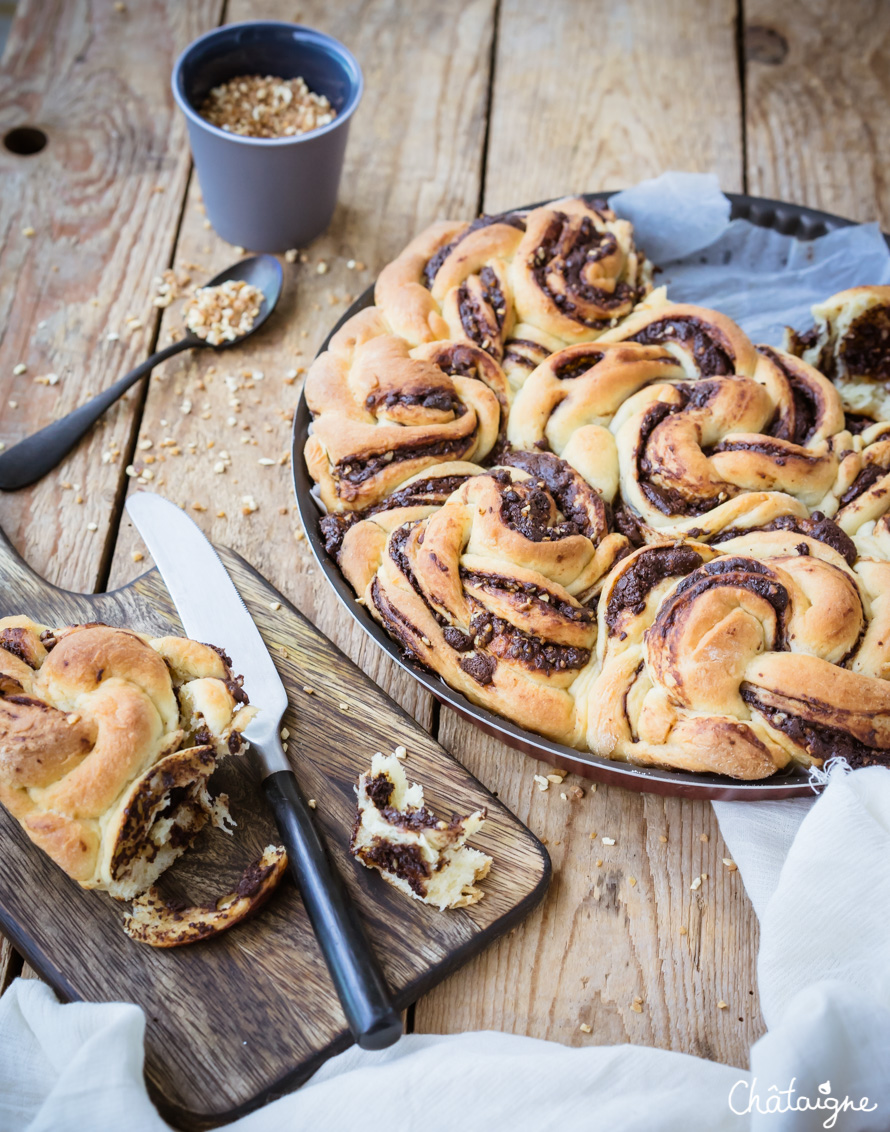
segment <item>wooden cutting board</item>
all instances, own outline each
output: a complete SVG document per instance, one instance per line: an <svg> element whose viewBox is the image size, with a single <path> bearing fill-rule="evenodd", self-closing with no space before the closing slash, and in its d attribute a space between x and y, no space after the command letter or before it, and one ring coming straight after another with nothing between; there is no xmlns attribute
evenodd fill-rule
<svg viewBox="0 0 890 1132"><path fill-rule="evenodd" d="M224 549L220 554L263 635L289 692L289 755L307 796L317 799L317 817L326 841L359 908L399 1008L404 1008L527 914L543 897L551 871L545 848L508 810L240 557ZM130 941L121 928L124 908L102 893L83 891L34 846L0 806L0 927L64 1000L136 1002L146 1012L146 1078L153 1097L167 1120L184 1128L204 1128L228 1121L301 1084L329 1057L352 1042L297 891L288 878L257 917L210 941L174 950L156 950ZM388 752L401 743L408 747L407 774L423 785L432 808L446 817L486 806L490 819L472 843L494 857L482 902L468 909L440 912L406 898L348 856L347 845L354 814L353 784L376 750ZM51 626L97 620L159 635L183 630L156 570L112 594L82 595L60 590L33 574L0 533L0 614L25 613ZM238 827L232 838L215 829L202 833L194 849L171 869L164 890L196 900L218 898L277 835L250 756L228 760L212 779L213 792L227 792Z"/></svg>

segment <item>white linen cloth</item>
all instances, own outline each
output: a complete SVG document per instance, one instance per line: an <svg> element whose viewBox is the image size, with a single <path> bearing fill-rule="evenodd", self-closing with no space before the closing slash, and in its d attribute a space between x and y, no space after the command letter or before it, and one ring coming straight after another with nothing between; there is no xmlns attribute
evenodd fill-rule
<svg viewBox="0 0 890 1132"><path fill-rule="evenodd" d="M816 803L720 803L718 811L726 839L746 884L755 878L762 924L758 985L768 1033L752 1047L750 1072L672 1052L632 1046L570 1048L539 1040L489 1032L449 1036L406 1036L393 1049L372 1055L353 1049L331 1060L302 1089L228 1126L235 1132L360 1129L365 1132L412 1128L432 1132L598 1128L618 1132L806 1132L823 1127L852 1132L890 1129L890 769L873 767L851 772L836 771ZM58 1005L48 986L18 979L0 1000L0 1131L5 1132L164 1132L167 1127L148 1100L142 1076L144 1016L134 1005ZM822 1111L744 1112L754 1095L762 1106L822 1102ZM836 1111L847 1097L857 1110Z"/></svg>

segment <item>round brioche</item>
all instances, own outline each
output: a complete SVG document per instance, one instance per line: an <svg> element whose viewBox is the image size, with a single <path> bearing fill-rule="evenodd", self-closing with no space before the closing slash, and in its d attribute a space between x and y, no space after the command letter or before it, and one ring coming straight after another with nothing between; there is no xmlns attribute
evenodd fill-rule
<svg viewBox="0 0 890 1132"><path fill-rule="evenodd" d="M567 199L529 210L432 227L380 274L373 308L347 323L310 371L306 395L314 419L305 457L328 513L321 522L327 543L351 585L408 655L477 703L545 735L612 757L746 778L764 777L791 763L816 764L832 753L846 754L854 764L890 759L883 719L890 613L890 435L890 287L854 288L814 308L815 330L790 339L788 351L756 344L722 312L668 300L663 289L651 292L651 266L635 247L631 226L586 199ZM469 377L497 401L497 425L491 424L457 376ZM881 718L871 733L842 697L859 696ZM452 379L447 389L431 372L410 368L432 364ZM809 681L823 699L807 706Z"/></svg>
<svg viewBox="0 0 890 1132"><path fill-rule="evenodd" d="M207 645L179 638L152 639L131 631L98 624L78 625L53 630L22 617L0 619L0 799L30 837L71 877L85 887L104 889L117 899L129 899L146 889L188 846L195 835L209 820L222 825L226 817L224 801L212 800L205 785L220 756L241 751L241 734L251 713L236 710L245 698L226 658Z"/></svg>

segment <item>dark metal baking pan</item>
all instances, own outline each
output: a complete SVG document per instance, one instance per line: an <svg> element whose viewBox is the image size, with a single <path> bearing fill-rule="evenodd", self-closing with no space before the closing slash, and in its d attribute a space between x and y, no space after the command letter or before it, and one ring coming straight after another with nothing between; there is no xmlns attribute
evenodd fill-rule
<svg viewBox="0 0 890 1132"><path fill-rule="evenodd" d="M356 599L353 591L341 573L335 560L327 553L319 530L320 506L312 492L313 483L302 458L311 419L305 398L301 396L294 419L292 468L298 510L312 551L329 584L357 623L396 662L436 698L488 734L529 755L594 780L643 792L718 800L775 800L813 795L807 772L795 767L763 780L748 782L714 774L695 774L677 770L653 768L613 760L565 746L519 727L504 718L475 705L464 696L447 685L439 676L403 659L400 648ZM731 219L740 219L804 240L814 239L836 229L852 226L855 222L832 214L781 201L739 194L726 194L732 204ZM318 352L324 351L334 333L353 315L373 304L373 284L352 304L331 331ZM613 193L584 194L592 199L606 199Z"/></svg>

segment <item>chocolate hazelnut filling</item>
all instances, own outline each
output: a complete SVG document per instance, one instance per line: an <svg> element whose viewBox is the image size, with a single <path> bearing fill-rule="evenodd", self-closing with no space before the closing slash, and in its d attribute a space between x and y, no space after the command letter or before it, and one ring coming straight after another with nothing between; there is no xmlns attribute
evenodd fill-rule
<svg viewBox="0 0 890 1132"><path fill-rule="evenodd" d="M591 352L580 357L570 358L553 366L553 375L561 381L577 379L585 374L603 359L603 351L590 350Z"/></svg>
<svg viewBox="0 0 890 1132"><path fill-rule="evenodd" d="M757 527L745 528L726 528L711 539L712 546L737 538L758 532L766 532L783 530L806 535L829 546L842 556L851 567L856 562L857 550L851 538L833 521L825 517L822 512L814 511L810 517L780 516L768 523Z"/></svg>
<svg viewBox="0 0 890 1132"><path fill-rule="evenodd" d="M550 350L540 343L526 339L510 338L505 344L505 352L502 361L526 369L530 372L550 356Z"/></svg>
<svg viewBox="0 0 890 1132"><path fill-rule="evenodd" d="M696 516L709 511L715 504L714 498L691 499L675 488L653 483L651 477L658 473L658 467L648 456L648 442L653 432L665 418L690 406L694 408L705 408L718 387L714 383L702 382L695 386L683 385L675 386L683 399L677 404L658 401L648 407L641 426L637 456L638 480L640 489L650 503L662 514ZM735 492L731 484L724 489L727 496Z"/></svg>
<svg viewBox="0 0 890 1132"><path fill-rule="evenodd" d="M871 464L861 471L852 484L842 496L839 501L839 507L843 508L857 499L876 483L888 474L888 469L876 464Z"/></svg>
<svg viewBox="0 0 890 1132"><path fill-rule="evenodd" d="M449 376L463 376L483 380L480 370L479 359L472 349L461 343L442 343L440 348L430 360Z"/></svg>
<svg viewBox="0 0 890 1132"><path fill-rule="evenodd" d="M777 622L776 640L771 647L776 651L786 651L786 618L790 599L787 591L770 568L757 560L739 557L716 558L698 568L681 582L662 604L657 614L650 633L664 637L683 614L688 602L695 601L698 596L708 590L721 586L736 587L758 596L769 603L775 611Z"/></svg>
<svg viewBox="0 0 890 1132"><path fill-rule="evenodd" d="M638 289L625 282L616 282L612 291L595 287L584 279L583 272L587 265L612 255L617 251L617 240L611 232L597 230L590 217L582 217L580 224L573 224L567 215L557 211L548 225L541 242L528 262L536 282L563 314L588 327L601 329L611 325L611 318L592 319L579 310L579 303L591 304L606 312L616 312L631 308L639 296ZM553 275L563 278L566 292L553 289L550 280Z"/></svg>
<svg viewBox="0 0 890 1132"><path fill-rule="evenodd" d="M452 438L443 438L424 445L394 449L378 455L363 457L353 455L341 460L333 468L333 476L338 481L358 486L379 473L388 465L414 459L438 456L454 459L461 458L471 451L475 445L478 432L478 424L468 435Z"/></svg>
<svg viewBox="0 0 890 1132"><path fill-rule="evenodd" d="M474 572L461 568L460 575L465 585L486 591L499 591L503 593L521 594L545 604L560 616L572 622L591 623L595 618L595 612L582 606L576 606L561 599L533 583L499 575L479 572Z"/></svg>
<svg viewBox="0 0 890 1132"><path fill-rule="evenodd" d="M732 374L735 368L735 356L728 342L716 327L710 326L695 316L683 316L655 321L628 339L639 343L661 345L676 341L689 351L703 376L718 376Z"/></svg>
<svg viewBox="0 0 890 1132"><path fill-rule="evenodd" d="M834 756L844 757L852 767L890 764L890 753L887 749L870 747L843 729L828 727L785 712L764 703L759 699L755 688L743 684L741 691L742 698L752 709L765 718L770 725L785 734L812 757L824 760Z"/></svg>
<svg viewBox="0 0 890 1132"><path fill-rule="evenodd" d="M424 896L426 891L426 882L430 875L429 865L424 859L419 847L414 845L394 844L380 837L375 837L371 846L362 848L360 852L362 859L406 881L418 896Z"/></svg>
<svg viewBox="0 0 890 1132"><path fill-rule="evenodd" d="M33 670L38 669L38 664L31 647L28 631L22 627L7 627L0 632L0 647L17 657Z"/></svg>
<svg viewBox="0 0 890 1132"><path fill-rule="evenodd" d="M857 318L841 342L838 351L840 368L850 377L861 376L883 381L890 380L890 308L876 305Z"/></svg>
<svg viewBox="0 0 890 1132"><path fill-rule="evenodd" d="M357 523L379 513L403 507L442 505L469 477L465 475L435 476L416 481L394 492L378 504L360 511L328 513L319 520L319 528L325 541L325 549L333 556L339 555L346 532Z"/></svg>
<svg viewBox="0 0 890 1132"><path fill-rule="evenodd" d="M635 615L645 611L646 600L650 591L667 578L687 575L702 565L701 553L688 546L667 546L653 548L642 553L626 568L616 582L609 597L605 617L610 635L614 635L616 623L624 609L630 609Z"/></svg>
<svg viewBox="0 0 890 1132"><path fill-rule="evenodd" d="M854 435L859 435L876 423L875 419L864 414L860 414L848 412L845 415L845 429Z"/></svg>
<svg viewBox="0 0 890 1132"><path fill-rule="evenodd" d="M709 456L720 452L747 451L762 454L771 458L778 467L785 467L789 459L810 464L819 464L824 457L810 454L802 451L790 452L777 443L772 443L766 439L755 441L736 441L727 439L705 453Z"/></svg>
<svg viewBox="0 0 890 1132"><path fill-rule="evenodd" d="M769 429L769 434L778 439L785 440L798 445L806 445L819 426L824 410L824 402L815 389L802 381L774 348L763 346L758 348L762 354L770 358L788 382L792 395L792 412L784 418L778 419Z"/></svg>
<svg viewBox="0 0 890 1132"><path fill-rule="evenodd" d="M484 215L477 218L453 241L439 249L424 267L423 273L425 285L429 291L432 287L436 276L442 265L459 243L472 233L490 225L498 223L506 224L524 232L526 227L524 218L519 213L509 212L495 215Z"/></svg>
<svg viewBox="0 0 890 1132"><path fill-rule="evenodd" d="M480 653L476 653L468 657L462 657L459 662L459 667L481 685L486 686L492 683L497 664L495 657Z"/></svg>
<svg viewBox="0 0 890 1132"><path fill-rule="evenodd" d="M549 491L566 520L561 526L571 525L574 529L565 533L579 533L596 542L608 531L608 518L605 504L597 492L565 461L554 455L521 451L513 451L502 455L500 463L521 469L541 482Z"/></svg>
<svg viewBox="0 0 890 1132"><path fill-rule="evenodd" d="M369 394L365 400L365 407L372 413L382 408L391 409L397 406L414 407L418 406L431 410L451 413L455 417L462 416L466 409L455 392L447 389L435 389L428 392L422 391L414 393L394 390Z"/></svg>
<svg viewBox="0 0 890 1132"><path fill-rule="evenodd" d="M480 271L481 295L474 295L466 282L458 289L458 309L462 327L468 338L498 361L503 355L503 348L499 338L506 311L506 302L500 282L493 269L486 266Z"/></svg>
<svg viewBox="0 0 890 1132"><path fill-rule="evenodd" d="M469 626L475 648L486 648L488 655L476 653L475 657L462 659L459 664L466 672L471 670L466 666L481 658L495 666L498 659L518 662L534 671L548 673L558 670L582 668L590 661L591 649L546 642L493 615L481 605L471 600L471 604L476 607ZM489 683L490 679L481 682Z"/></svg>
<svg viewBox="0 0 890 1132"><path fill-rule="evenodd" d="M426 667L420 657L415 653L413 641L421 637L421 633L387 598L380 586L376 575L371 584L371 602L379 614L384 625L389 633L402 647L404 659Z"/></svg>

